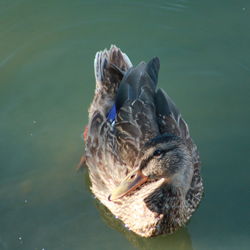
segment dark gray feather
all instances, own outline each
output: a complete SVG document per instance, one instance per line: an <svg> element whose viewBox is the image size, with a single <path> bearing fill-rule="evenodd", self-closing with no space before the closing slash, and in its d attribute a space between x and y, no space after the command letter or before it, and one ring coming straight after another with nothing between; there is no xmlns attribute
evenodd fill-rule
<svg viewBox="0 0 250 250"><path fill-rule="evenodd" d="M176 106L169 96L161 89L158 89L156 93L155 98L156 109L157 115L168 116L169 116L172 114L175 120L178 121L178 117L180 114L180 113Z"/></svg>

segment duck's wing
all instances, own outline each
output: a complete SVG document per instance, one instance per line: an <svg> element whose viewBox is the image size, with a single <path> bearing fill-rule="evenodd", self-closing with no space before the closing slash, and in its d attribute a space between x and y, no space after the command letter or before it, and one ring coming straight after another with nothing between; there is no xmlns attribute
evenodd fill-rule
<svg viewBox="0 0 250 250"><path fill-rule="evenodd" d="M156 117L155 108L155 90L156 88L160 63L158 58L154 58L148 63L141 62L138 66L129 69L128 72L124 75L117 93L115 105L117 114L115 124L115 128L118 148L119 153L124 160L132 166L138 152L145 142L159 134L159 130Z"/></svg>
<svg viewBox="0 0 250 250"><path fill-rule="evenodd" d="M199 155L197 149L197 147L191 138L188 126L184 119L182 118L181 114L172 100L162 89L158 89L155 95L155 99L156 113L159 127L160 131L161 134L166 133L177 135L183 139L191 153L194 163L195 164L199 164Z"/></svg>

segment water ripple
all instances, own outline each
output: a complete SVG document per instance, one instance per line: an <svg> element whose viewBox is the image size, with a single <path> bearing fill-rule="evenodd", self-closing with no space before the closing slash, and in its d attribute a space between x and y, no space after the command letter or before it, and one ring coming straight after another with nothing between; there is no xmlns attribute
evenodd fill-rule
<svg viewBox="0 0 250 250"><path fill-rule="evenodd" d="M128 2L122 4L130 5L134 5L142 7L147 7L161 9L169 11L177 12L181 12L188 8L186 0L181 0L183 1L178 0L180 1L172 2L164 2L164 4L160 3L145 3L144 1L142 5L142 2L138 2L132 1L134 2Z"/></svg>

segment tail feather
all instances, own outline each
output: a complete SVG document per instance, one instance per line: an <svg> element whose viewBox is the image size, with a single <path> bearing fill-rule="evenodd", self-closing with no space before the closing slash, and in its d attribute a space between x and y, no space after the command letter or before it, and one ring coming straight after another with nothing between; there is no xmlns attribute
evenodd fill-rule
<svg viewBox="0 0 250 250"><path fill-rule="evenodd" d="M126 72L133 66L129 59L127 55L114 45L111 45L109 50L105 49L102 51L97 52L94 61L94 69L96 81L96 86L95 95L89 109L89 118L92 119L93 114L107 114L110 109L113 105L115 101L116 94L123 76L122 72Z"/></svg>
<svg viewBox="0 0 250 250"><path fill-rule="evenodd" d="M122 78L120 72L119 72L113 68L117 68L125 72L131 67L132 67L132 64L127 55L114 45L111 45L110 49L108 50L106 49L102 51L97 52L95 57L94 64L94 68L97 87L97 91L98 90L104 85L119 85L120 82Z"/></svg>

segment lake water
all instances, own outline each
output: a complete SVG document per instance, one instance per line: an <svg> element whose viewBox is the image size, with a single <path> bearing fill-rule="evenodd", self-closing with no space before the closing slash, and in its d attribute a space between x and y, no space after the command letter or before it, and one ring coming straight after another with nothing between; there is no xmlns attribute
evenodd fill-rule
<svg viewBox="0 0 250 250"><path fill-rule="evenodd" d="M250 2L246 0L199 1L195 0L144 1L134 0L119 1L83 0L68 1L50 0L37 1L25 0L0 0L0 183L0 250L31 250L130 249L249 249L250 241L250 187L249 182L250 168L249 147L250 135L249 131L250 117ZM95 52L111 45L115 44L123 49L135 64L143 60L148 60L154 56L159 56L161 61L159 85L164 88L175 101L189 125L192 136L198 145L201 157L205 191L204 199L188 225L173 235L147 239L140 238L125 229L123 225L113 218L108 211L95 200L90 192L87 171L77 172L76 167L83 150L82 132L87 120L87 108L93 96L94 87L93 60Z"/></svg>

